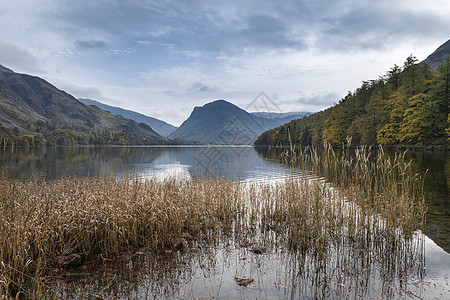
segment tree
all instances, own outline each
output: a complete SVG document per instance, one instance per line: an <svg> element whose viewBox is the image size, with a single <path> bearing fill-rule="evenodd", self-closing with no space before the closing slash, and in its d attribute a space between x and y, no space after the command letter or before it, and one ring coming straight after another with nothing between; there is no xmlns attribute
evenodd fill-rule
<svg viewBox="0 0 450 300"><path fill-rule="evenodd" d="M400 126L402 123L404 114L407 108L407 103L404 96L398 91L396 91L388 98L385 106L383 112L387 117L387 122L378 130L377 135L377 142L382 145L395 145L399 143L400 139L399 132L400 134Z"/></svg>
<svg viewBox="0 0 450 300"><path fill-rule="evenodd" d="M418 94L418 95L411 97L408 101L409 106L404 113L402 123L400 127L400 137L399 139L402 144L411 145L421 145L429 143L427 136L428 129L430 126L428 121L427 123L426 112L425 94Z"/></svg>
<svg viewBox="0 0 450 300"><path fill-rule="evenodd" d="M426 104L426 119L429 123L429 129L427 133L429 139L435 143L441 144L445 144L446 140L446 129L449 126L447 120L449 113L450 85L450 57L447 57L446 61L438 67L438 72L430 84L430 89L425 98Z"/></svg>
<svg viewBox="0 0 450 300"><path fill-rule="evenodd" d="M408 98L414 96L419 93L423 93L425 86L425 77L422 71L417 64L418 59L411 54L406 60L404 64L404 70L402 75L403 81L402 87L404 91Z"/></svg>
<svg viewBox="0 0 450 300"><path fill-rule="evenodd" d="M400 76L402 72L402 70L399 66L395 64L387 73L386 75L387 79L387 83L389 87L392 91L396 91L399 88L400 84Z"/></svg>

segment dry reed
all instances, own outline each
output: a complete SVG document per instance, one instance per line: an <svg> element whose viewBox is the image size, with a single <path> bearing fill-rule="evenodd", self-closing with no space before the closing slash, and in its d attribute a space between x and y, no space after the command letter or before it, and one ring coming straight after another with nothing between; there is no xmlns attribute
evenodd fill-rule
<svg viewBox="0 0 450 300"><path fill-rule="evenodd" d="M284 181L270 184L232 182L224 179L154 180L99 178L63 178L55 180L34 180L26 182L1 178L0 190L0 295L11 297L22 294L31 298L42 297L45 290L42 279L59 257L77 252L87 258L98 255L113 256L129 248L145 247L149 250L184 248L188 242L199 242L213 245L226 239L247 240L252 239L264 244L309 256L322 263L331 251L353 253L367 252L371 254L367 262L380 261L385 273L402 272L399 267L408 265L415 260L415 245L411 243L413 232L423 225L426 208L420 195L421 182L418 177L409 175L409 165L400 154L391 162L381 151L375 162L370 162L368 149L361 149L351 158L337 154L329 148L321 155L313 149L296 153L292 150L284 155L293 164L324 174L334 182L334 188L324 182L305 178L290 178ZM355 254L342 256L345 261L337 262L344 265L362 257Z"/></svg>

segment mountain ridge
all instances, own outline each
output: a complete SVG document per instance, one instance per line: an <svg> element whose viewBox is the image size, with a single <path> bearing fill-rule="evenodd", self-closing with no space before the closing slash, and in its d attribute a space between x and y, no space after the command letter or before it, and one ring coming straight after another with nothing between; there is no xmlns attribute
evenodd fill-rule
<svg viewBox="0 0 450 300"><path fill-rule="evenodd" d="M442 64L445 60L450 54L450 39L440 46L423 61L422 63L426 63L433 69L435 69L438 65Z"/></svg>
<svg viewBox="0 0 450 300"><path fill-rule="evenodd" d="M108 111L114 115L120 115L128 119L133 120L137 122L146 124L152 128L156 132L161 135L166 137L178 127L176 127L162 120L142 114L142 113L113 106L102 103L96 100L84 98L77 98L77 100L86 105L94 105L98 107L103 110Z"/></svg>
<svg viewBox="0 0 450 300"><path fill-rule="evenodd" d="M59 89L40 77L17 73L5 67L0 65L0 125L2 141L7 140L15 141L20 144L62 144L113 143L117 144L138 143L168 143L167 139L162 137L146 124L136 122L120 116L115 116L99 108L89 107L81 103L71 95Z"/></svg>

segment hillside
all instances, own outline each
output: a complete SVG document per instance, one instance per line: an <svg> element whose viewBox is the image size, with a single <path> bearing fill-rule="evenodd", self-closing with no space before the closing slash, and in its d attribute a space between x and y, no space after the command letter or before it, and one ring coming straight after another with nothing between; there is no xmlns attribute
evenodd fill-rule
<svg viewBox="0 0 450 300"><path fill-rule="evenodd" d="M433 69L444 62L446 58L446 57L450 55L450 39L442 45L425 59L423 62L428 64Z"/></svg>
<svg viewBox="0 0 450 300"><path fill-rule="evenodd" d="M302 116L307 113L292 113L289 115L274 115L273 118L267 113L249 113L235 105L224 100L217 100L200 107L195 107L193 111L187 120L183 122L181 126L168 136L171 138L179 138L206 143L231 144L252 144L261 133L268 129L278 126L299 116Z"/></svg>
<svg viewBox="0 0 450 300"><path fill-rule="evenodd" d="M139 123L143 123L149 126L157 133L162 136L167 136L174 131L177 127L158 119L151 117L145 115L140 113L104 104L95 100L89 99L78 98L79 101L84 104L89 106L94 105L98 107L103 110L107 111L114 115L120 115L128 119L134 120Z"/></svg>
<svg viewBox="0 0 450 300"><path fill-rule="evenodd" d="M84 144L155 144L166 143L167 139L160 136L147 125L130 120L120 116L115 116L96 107L89 107L83 104L67 93L57 88L41 78L24 74L19 74L0 65L0 144L14 143L20 145Z"/></svg>
<svg viewBox="0 0 450 300"><path fill-rule="evenodd" d="M450 92L450 57L433 72L425 65L419 65L414 57L410 56L406 60L403 67L394 66L387 73L376 80L366 81L355 91L349 94L336 105L322 112L316 113L299 120L295 120L274 129L265 132L259 136L255 143L257 145L288 145L292 143L302 145L322 145L326 142L336 146L345 144L358 145L411 146L433 146L448 147L450 130L449 102Z"/></svg>

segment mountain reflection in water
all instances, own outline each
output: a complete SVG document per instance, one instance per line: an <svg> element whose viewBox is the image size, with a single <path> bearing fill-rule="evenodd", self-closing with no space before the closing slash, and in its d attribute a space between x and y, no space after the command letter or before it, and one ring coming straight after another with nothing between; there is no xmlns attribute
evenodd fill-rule
<svg viewBox="0 0 450 300"><path fill-rule="evenodd" d="M109 294L123 293L123 298L151 298L165 296L185 298L291 298L310 299L317 298L340 297L361 298L379 295L396 298L396 292L390 289L398 284L387 279L374 283L373 276L381 276L376 266L369 272L361 265L358 272L341 279L332 273L303 276L300 269L311 266L312 261L298 261L299 257L282 249L271 249L267 254L257 255L233 241L215 248L189 249L184 253L163 253L159 254L135 253L124 259L119 259L111 263L99 262L91 268L69 277L77 287L104 287L114 280L109 289ZM149 177L165 178L174 176L181 179L220 176L236 181L269 182L290 177L307 176L318 179L321 175L290 168L280 162L280 151L276 149L245 147L186 146L182 147L71 147L23 148L7 149L0 154L0 162L3 173L10 177L26 180L33 178L57 178L63 176L84 176ZM417 274L406 267L404 275L409 283L405 290L419 296L427 298L433 297L445 299L445 293L449 292L447 275L450 269L450 202L448 190L450 177L450 166L447 152L407 152L406 159L412 159L412 169L424 177L425 200L428 207L425 243L425 274ZM257 280L246 288L236 285L234 277L242 278L251 277ZM330 263L340 263L337 256L331 259ZM362 263L365 256L361 256L354 264ZM65 292L69 298L73 296L69 288ZM301 290L309 290L306 294ZM334 295L331 290L338 291Z"/></svg>
<svg viewBox="0 0 450 300"><path fill-rule="evenodd" d="M24 180L32 178L58 178L62 176L76 176L80 177L91 176L126 176L149 177L156 176L160 178L175 176L200 178L207 176L220 176L234 180L259 181L263 182L285 178L291 176L305 176L305 170L291 169L281 163L280 150L261 147L237 146L233 147L225 146L219 147L209 146L180 146L178 147L63 147L15 148L13 152L8 149L0 152L0 164L3 170L8 176ZM446 151L409 151L406 155L406 160L412 160L412 167L415 172L425 177L424 186L425 200L428 207L426 233L435 242L450 254L450 199L449 195L450 177L450 158ZM315 175L308 172L311 176L320 176L320 174Z"/></svg>

